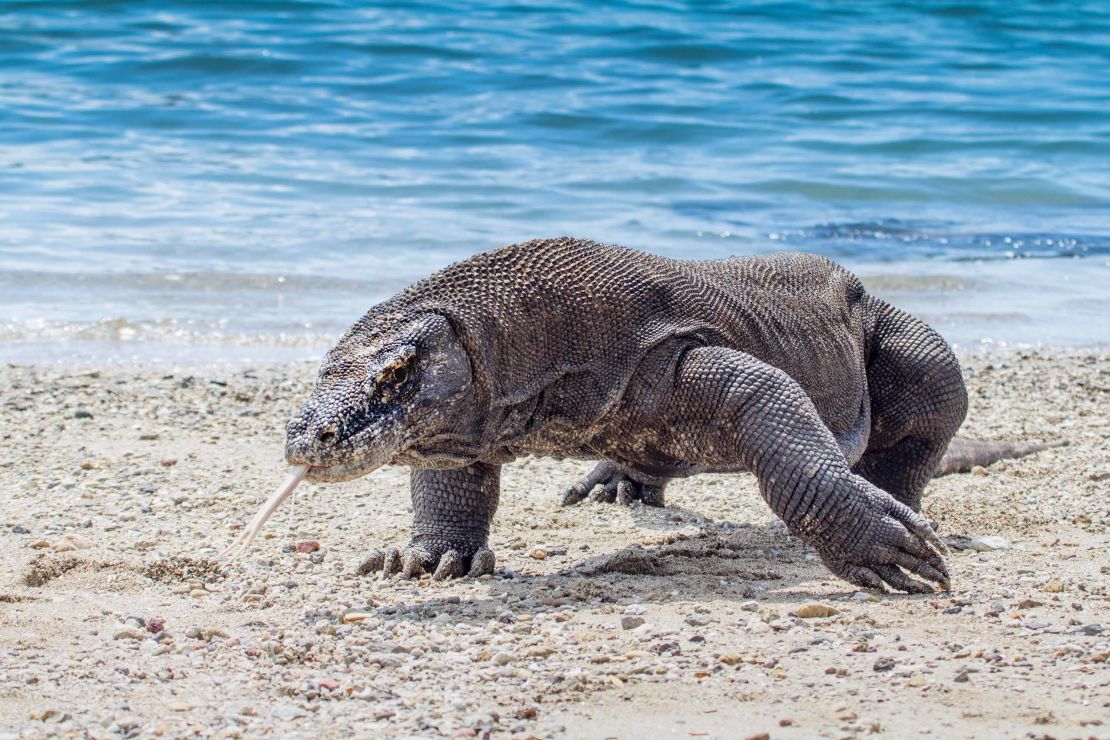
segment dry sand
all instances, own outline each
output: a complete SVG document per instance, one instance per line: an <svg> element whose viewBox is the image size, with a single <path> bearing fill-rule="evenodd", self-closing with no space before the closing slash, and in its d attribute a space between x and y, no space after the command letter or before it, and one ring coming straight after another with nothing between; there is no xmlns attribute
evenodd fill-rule
<svg viewBox="0 0 1110 740"><path fill-rule="evenodd" d="M6 497L0 534L0 737L157 735L396 736L751 737L850 737L860 735L959 737L1110 737L1110 415L1110 356L1103 350L965 357L973 407L965 431L981 438L1069 439L1070 446L932 483L925 510L953 543L990 536L1001 549L957 551L950 558L955 591L921 597L865 594L834 578L772 519L749 476L699 477L672 486L666 510L589 503L559 510L559 492L590 464L528 459L508 467L492 540L501 571L491 579L447 583L387 581L355 575L361 556L372 547L406 542L409 517L405 470L387 469L351 484L303 486L294 511L282 510L242 560L224 573L207 565L284 475L281 454L284 420L308 391L313 366L189 370L4 368L0 372L0 488ZM318 540L319 552L298 552L293 543Z"/></svg>

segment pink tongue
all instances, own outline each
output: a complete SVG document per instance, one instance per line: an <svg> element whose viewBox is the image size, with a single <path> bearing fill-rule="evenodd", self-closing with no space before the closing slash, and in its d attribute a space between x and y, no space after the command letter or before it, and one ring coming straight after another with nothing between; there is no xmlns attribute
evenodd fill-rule
<svg viewBox="0 0 1110 740"><path fill-rule="evenodd" d="M289 498L309 470L309 465L297 465L291 467L290 472L286 480L262 506L236 540L220 554L220 558L230 557L230 563L247 548L268 520L284 501Z"/></svg>

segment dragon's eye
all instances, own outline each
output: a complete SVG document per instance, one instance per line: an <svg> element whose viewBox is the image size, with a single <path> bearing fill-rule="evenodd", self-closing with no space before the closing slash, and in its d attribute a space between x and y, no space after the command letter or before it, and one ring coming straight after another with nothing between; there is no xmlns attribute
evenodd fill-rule
<svg viewBox="0 0 1110 740"><path fill-rule="evenodd" d="M408 379L410 372L408 365L403 365L398 367L393 368L389 374L389 380L392 384L397 385L403 384Z"/></svg>

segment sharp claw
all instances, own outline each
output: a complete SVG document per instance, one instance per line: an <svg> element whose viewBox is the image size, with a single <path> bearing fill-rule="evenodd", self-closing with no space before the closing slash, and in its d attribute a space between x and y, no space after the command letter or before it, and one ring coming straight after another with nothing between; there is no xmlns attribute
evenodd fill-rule
<svg viewBox="0 0 1110 740"><path fill-rule="evenodd" d="M496 563L496 559L493 551L487 548L482 548L473 555L471 562L471 566L467 575L470 577L478 577L484 575L492 574Z"/></svg>
<svg viewBox="0 0 1110 740"><path fill-rule="evenodd" d="M462 574L463 568L462 560L457 551L452 549L444 553L441 557L439 563L431 578L436 581L441 581L456 577Z"/></svg>
<svg viewBox="0 0 1110 740"><path fill-rule="evenodd" d="M403 566L401 556L397 548L391 547L386 550L383 557L383 563L381 571L383 576L388 576L400 572Z"/></svg>
<svg viewBox="0 0 1110 740"><path fill-rule="evenodd" d="M635 490L631 482L627 480L622 480L618 482L616 489L616 501L621 504L627 506L631 505L635 499Z"/></svg>
<svg viewBox="0 0 1110 740"><path fill-rule="evenodd" d="M384 563L384 553L380 550L376 550L369 554L358 567L356 571L358 575L367 575L373 572L381 571Z"/></svg>

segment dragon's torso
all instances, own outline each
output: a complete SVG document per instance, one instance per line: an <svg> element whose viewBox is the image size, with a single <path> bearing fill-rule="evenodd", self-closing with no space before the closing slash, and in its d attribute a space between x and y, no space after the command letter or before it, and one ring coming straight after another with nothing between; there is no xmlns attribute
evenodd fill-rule
<svg viewBox="0 0 1110 740"><path fill-rule="evenodd" d="M696 345L715 345L743 351L790 374L812 399L825 423L847 447L863 449L868 421L865 320L867 297L856 277L823 257L794 253L711 261L675 260L588 241L563 238L530 242L479 255L450 267L417 284L382 306L387 311L433 310L449 317L467 346L477 373L487 385L490 409L485 432L491 462L528 454L595 458L602 455L645 470L655 463L681 475L683 461L667 459L665 430L652 426L652 409L668 402L659 378L674 372L684 351Z"/></svg>

